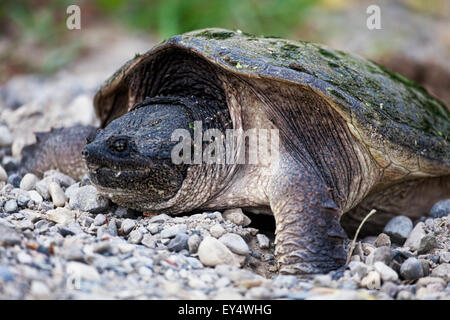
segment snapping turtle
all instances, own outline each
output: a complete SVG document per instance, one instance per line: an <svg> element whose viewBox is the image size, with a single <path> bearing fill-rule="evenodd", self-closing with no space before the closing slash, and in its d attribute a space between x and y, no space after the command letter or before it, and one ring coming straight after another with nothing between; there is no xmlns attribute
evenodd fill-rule
<svg viewBox="0 0 450 320"><path fill-rule="evenodd" d="M316 273L325 272L343 266L346 256L343 244L347 232L352 232L369 210L375 208L378 212L368 221L367 230L378 230L394 215L402 214L417 217L428 212L434 202L450 196L450 113L445 106L416 84L370 61L316 44L275 38L261 38L243 33L220 29L206 29L175 36L127 62L103 85L94 98L95 111L101 122L100 129L80 126L37 134L37 143L24 149L23 167L38 174L53 167L79 178L88 169L90 179L100 192L118 204L143 211L177 214L189 211L240 207L250 211L273 214L276 222L276 258L281 273ZM179 142L171 136L176 129L183 129L191 134L217 129L223 134L230 129L248 130L253 128L276 130L279 141L278 158L271 158L262 164L224 162L174 163L172 155ZM201 145L209 146L219 140L215 137L194 142L188 149ZM230 153L234 160L240 152L248 153L245 148L237 148Z"/></svg>

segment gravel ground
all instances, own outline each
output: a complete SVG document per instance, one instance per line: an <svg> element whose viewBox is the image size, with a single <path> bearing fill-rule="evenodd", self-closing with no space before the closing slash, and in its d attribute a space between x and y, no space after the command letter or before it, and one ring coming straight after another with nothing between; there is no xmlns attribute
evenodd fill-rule
<svg viewBox="0 0 450 320"><path fill-rule="evenodd" d="M76 181L56 171L48 171L41 179L31 174L16 176L21 148L34 140L32 132L78 123L95 124L96 120L92 111L92 96L99 84L134 52L142 52L152 44L127 36L125 42L110 41L104 51L71 69L59 72L51 78L32 76L16 77L0 88L0 299L399 299L450 299L450 248L449 225L450 199L439 203L433 208L429 216L415 222L405 217L398 217L388 223L383 234L357 242L349 264L328 274L306 277L277 274L274 259L274 229L262 228L258 216L247 217L239 208L222 212L205 212L177 217L136 212L115 205L98 195L87 179ZM122 52L122 55L105 55L104 52Z"/></svg>
<svg viewBox="0 0 450 320"><path fill-rule="evenodd" d="M272 232L263 233L253 227L249 218L239 208L220 212L206 212L177 217L137 212L116 206L97 194L87 178L77 182L57 171L48 171L42 180L29 173L22 178L12 174L7 177L4 169L0 167L0 298L5 299L400 299L450 299L449 200L438 203L432 210L433 218L422 219L415 224L405 216L396 217L387 224L383 233L376 237L366 238L356 244L351 261L347 266L328 274L305 277L277 274L273 256L274 246Z"/></svg>

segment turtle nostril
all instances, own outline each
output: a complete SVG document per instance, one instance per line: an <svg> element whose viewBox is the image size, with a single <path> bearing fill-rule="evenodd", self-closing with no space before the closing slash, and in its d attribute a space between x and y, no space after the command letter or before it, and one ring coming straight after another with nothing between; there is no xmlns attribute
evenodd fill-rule
<svg viewBox="0 0 450 320"><path fill-rule="evenodd" d="M84 147L81 152L82 156L83 157L85 158L89 156L89 152L86 147Z"/></svg>

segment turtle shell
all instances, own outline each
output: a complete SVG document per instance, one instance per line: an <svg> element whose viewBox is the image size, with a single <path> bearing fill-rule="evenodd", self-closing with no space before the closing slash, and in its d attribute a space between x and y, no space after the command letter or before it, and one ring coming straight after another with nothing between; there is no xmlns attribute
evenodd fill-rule
<svg viewBox="0 0 450 320"><path fill-rule="evenodd" d="M188 52L223 70L243 77L262 78L294 84L309 88L326 100L346 121L353 135L365 144L375 157L383 157L411 171L435 174L448 174L450 170L450 112L443 103L433 97L422 87L398 74L394 73L375 63L366 59L324 46L303 41L294 41L275 38L258 37L241 32L222 29L205 29L175 36L161 43L142 55L137 55L109 78L95 96L94 105L102 126L126 112L136 103L146 97L136 94L136 82L131 81L137 77L153 77L148 73L138 72L139 66L158 56L164 55L169 48L177 48L183 52ZM146 81L141 81L139 85L145 85Z"/></svg>

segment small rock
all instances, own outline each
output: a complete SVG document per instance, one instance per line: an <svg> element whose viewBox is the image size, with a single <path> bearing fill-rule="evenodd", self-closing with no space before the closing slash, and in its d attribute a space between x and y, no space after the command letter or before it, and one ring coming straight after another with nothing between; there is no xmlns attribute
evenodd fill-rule
<svg viewBox="0 0 450 320"><path fill-rule="evenodd" d="M118 232L116 223L115 218L114 220L110 220L108 224L106 229L106 233L114 237L118 236Z"/></svg>
<svg viewBox="0 0 450 320"><path fill-rule="evenodd" d="M361 262L353 261L351 261L348 266L349 266L350 270L352 275L359 275L357 276L361 279L365 277L369 272L371 268L365 264Z"/></svg>
<svg viewBox="0 0 450 320"><path fill-rule="evenodd" d="M383 232L391 237L392 241L393 241L399 244L403 244L409 235L413 228L413 224L410 218L406 216L396 216L390 220L384 228Z"/></svg>
<svg viewBox="0 0 450 320"><path fill-rule="evenodd" d="M21 239L20 234L16 231L14 229L2 224L0 224L0 246L5 246L5 247L9 246L13 246L21 243Z"/></svg>
<svg viewBox="0 0 450 320"><path fill-rule="evenodd" d="M381 280L380 275L378 272L374 271L370 271L361 281L361 286L364 287L368 288L370 290L380 289L381 285Z"/></svg>
<svg viewBox="0 0 450 320"><path fill-rule="evenodd" d="M438 277L442 278L446 281L449 282L450 280L450 264L448 263L445 263L441 264L432 270L431 275L433 277Z"/></svg>
<svg viewBox="0 0 450 320"><path fill-rule="evenodd" d="M69 176L62 173L56 170L49 170L44 173L44 180L48 181L49 182L56 182L61 186L66 188L76 183L74 179Z"/></svg>
<svg viewBox="0 0 450 320"><path fill-rule="evenodd" d="M6 266L0 265L0 280L1 280L5 283L9 282L13 282L14 280L14 275Z"/></svg>
<svg viewBox="0 0 450 320"><path fill-rule="evenodd" d="M139 244L143 238L143 237L142 233L138 230L134 230L130 232L128 239L129 242L133 244Z"/></svg>
<svg viewBox="0 0 450 320"><path fill-rule="evenodd" d="M155 237L149 234L145 234L142 239L141 242L143 245L147 247L152 249L156 248L157 241Z"/></svg>
<svg viewBox="0 0 450 320"><path fill-rule="evenodd" d="M450 252L446 251L447 252L442 252L439 257L439 261L441 264L444 263L450 263Z"/></svg>
<svg viewBox="0 0 450 320"><path fill-rule="evenodd" d="M413 298L413 297L412 293L406 290L402 290L398 292L396 299L399 300L412 300Z"/></svg>
<svg viewBox="0 0 450 320"><path fill-rule="evenodd" d="M193 254L197 253L199 245L200 245L201 241L201 237L197 234L194 234L190 236L188 240L188 245L189 251L192 255Z"/></svg>
<svg viewBox="0 0 450 320"><path fill-rule="evenodd" d="M35 190L44 198L42 199L46 199L46 200L50 199L50 195L49 192L48 187L45 181L41 180L42 181L38 181L35 186Z"/></svg>
<svg viewBox="0 0 450 320"><path fill-rule="evenodd" d="M393 253L391 251L389 247L385 246L381 247L379 247L372 251L369 255L366 260L367 265L373 265L375 262L380 261L387 265L390 263L393 257Z"/></svg>
<svg viewBox="0 0 450 320"><path fill-rule="evenodd" d="M393 283L388 281L389 282L384 282L380 290L388 295L394 299L399 289L397 285Z"/></svg>
<svg viewBox="0 0 450 320"><path fill-rule="evenodd" d="M134 229L136 225L136 221L131 219L126 219L122 221L121 228L120 228L123 232L126 236L127 235Z"/></svg>
<svg viewBox="0 0 450 320"><path fill-rule="evenodd" d="M420 241L420 242L418 250L418 254L423 254L428 252L433 249L437 247L437 241L434 235L428 234L429 235L425 235Z"/></svg>
<svg viewBox="0 0 450 320"><path fill-rule="evenodd" d="M316 286L323 287L330 287L332 282L332 278L330 275L326 274L324 275L319 275L315 276L313 280L313 284Z"/></svg>
<svg viewBox="0 0 450 320"><path fill-rule="evenodd" d="M284 288L288 288L289 289L294 287L298 285L300 283L299 282L296 276L292 275L279 275L273 280L273 284L278 287Z"/></svg>
<svg viewBox="0 0 450 320"><path fill-rule="evenodd" d="M178 224L173 226L162 230L160 234L161 236L161 238L170 238L174 237L178 234L181 233L185 233L187 232L187 228L186 224Z"/></svg>
<svg viewBox="0 0 450 320"><path fill-rule="evenodd" d="M8 178L7 174L4 168L0 165L0 182L2 181L7 182Z"/></svg>
<svg viewBox="0 0 450 320"><path fill-rule="evenodd" d="M53 204L57 207L62 207L65 205L66 199L67 201L66 196L64 192L58 183L54 182L51 182L48 188L50 196L52 199Z"/></svg>
<svg viewBox="0 0 450 320"><path fill-rule="evenodd" d="M46 284L40 281L34 280L31 284L30 291L31 297L32 295L34 299L38 299L45 300L51 299L52 295L50 290Z"/></svg>
<svg viewBox="0 0 450 320"><path fill-rule="evenodd" d="M266 249L270 247L270 241L269 239L266 235L262 234L257 234L256 237L258 244L258 246L262 249Z"/></svg>
<svg viewBox="0 0 450 320"><path fill-rule="evenodd" d="M79 262L71 261L66 264L66 273L75 279L83 279L89 281L93 281L95 282L100 281L101 277L96 268L93 267Z"/></svg>
<svg viewBox="0 0 450 320"><path fill-rule="evenodd" d="M7 213L13 213L18 211L19 210L18 205L16 201L17 200L11 199L6 202L4 206L4 211Z"/></svg>
<svg viewBox="0 0 450 320"><path fill-rule="evenodd" d="M391 242L390 238L387 234L383 233L380 233L376 239L374 243L375 247L380 247L385 246L389 247L391 246Z"/></svg>
<svg viewBox="0 0 450 320"><path fill-rule="evenodd" d="M188 235L183 233L180 233L176 235L175 238L171 239L167 246L167 248L171 251L179 252L180 251L184 249L188 249L188 241L189 237Z"/></svg>
<svg viewBox="0 0 450 320"><path fill-rule="evenodd" d="M421 239L426 235L424 228L425 224L423 222L419 222L414 228L409 235L407 239L404 244L405 247L409 247L412 251L417 251L419 248Z"/></svg>
<svg viewBox="0 0 450 320"><path fill-rule="evenodd" d="M94 213L98 213L104 211L108 208L109 204L109 200L100 195L95 187L91 185L87 185L89 186L84 186L79 188L74 194L69 203L70 207L74 209L78 209L89 212Z"/></svg>
<svg viewBox="0 0 450 320"><path fill-rule="evenodd" d="M19 195L17 198L17 202L20 207L26 207L28 203L30 200L29 196L27 195Z"/></svg>
<svg viewBox="0 0 450 320"><path fill-rule="evenodd" d="M60 208L60 207L53 210L50 210L45 213L45 215L47 219L56 223L61 226L66 226L75 221L75 214L73 211L63 208Z"/></svg>
<svg viewBox="0 0 450 320"><path fill-rule="evenodd" d="M433 218L439 218L444 217L450 214L450 199L445 199L447 200L441 200L434 204L430 211L430 216Z"/></svg>
<svg viewBox="0 0 450 320"><path fill-rule="evenodd" d="M425 286L425 287L431 284L438 284L442 286L443 288L446 284L446 281L439 277L425 277L419 279L416 284L419 288L421 286Z"/></svg>
<svg viewBox="0 0 450 320"><path fill-rule="evenodd" d="M374 267L376 271L380 274L382 280L385 281L390 281L394 282L398 280L398 274L391 268L382 262L378 261L374 263Z"/></svg>
<svg viewBox="0 0 450 320"><path fill-rule="evenodd" d="M234 208L236 209L229 209L225 211L224 211L222 215L225 220L228 220L235 224L239 226L248 226L251 222L251 220L243 213L242 209L238 208Z"/></svg>
<svg viewBox="0 0 450 320"><path fill-rule="evenodd" d="M106 223L106 216L102 214L97 214L94 220L93 224L96 226L100 226Z"/></svg>
<svg viewBox="0 0 450 320"><path fill-rule="evenodd" d="M20 189L24 190L29 191L35 188L36 183L39 181L39 178L35 175L31 173L27 173L22 179L20 183Z"/></svg>
<svg viewBox="0 0 450 320"><path fill-rule="evenodd" d="M159 232L160 230L160 224L156 223L150 223L147 227L148 231L153 234L155 234Z"/></svg>
<svg viewBox="0 0 450 320"><path fill-rule="evenodd" d="M219 238L226 233L226 231L220 224L216 224L209 229L211 235L216 238Z"/></svg>
<svg viewBox="0 0 450 320"><path fill-rule="evenodd" d="M85 174L82 178L79 184L80 187L88 185L91 185L91 182L89 178L89 174Z"/></svg>
<svg viewBox="0 0 450 320"><path fill-rule="evenodd" d="M22 231L27 229L32 230L34 230L34 225L31 221L27 219L22 219L17 225L17 227L21 229Z"/></svg>
<svg viewBox="0 0 450 320"><path fill-rule="evenodd" d="M404 280L414 280L423 277L424 275L422 264L419 260L413 257L409 257L401 266L400 270L400 274Z"/></svg>
<svg viewBox="0 0 450 320"><path fill-rule="evenodd" d="M219 241L226 245L231 251L237 254L242 255L248 255L250 252L249 248L247 244L242 237L234 233L228 233L219 238Z"/></svg>
<svg viewBox="0 0 450 320"><path fill-rule="evenodd" d="M7 183L12 185L16 188L19 188L22 178L17 174L12 174L8 177L7 182Z"/></svg>
<svg viewBox="0 0 450 320"><path fill-rule="evenodd" d="M65 194L67 198L68 199L72 198L72 197L79 188L80 187L80 183L75 183L70 186L65 190Z"/></svg>
<svg viewBox="0 0 450 320"><path fill-rule="evenodd" d="M11 133L8 127L4 125L0 125L0 148L11 146L13 142L13 138Z"/></svg>
<svg viewBox="0 0 450 320"><path fill-rule="evenodd" d="M39 204L43 202L43 198L37 191L33 190L32 190L28 192L30 198L34 203Z"/></svg>
<svg viewBox="0 0 450 320"><path fill-rule="evenodd" d="M214 266L222 264L230 265L239 266L232 253L222 242L212 237L207 236L203 240L199 245L198 252L199 258L203 265L208 266Z"/></svg>

